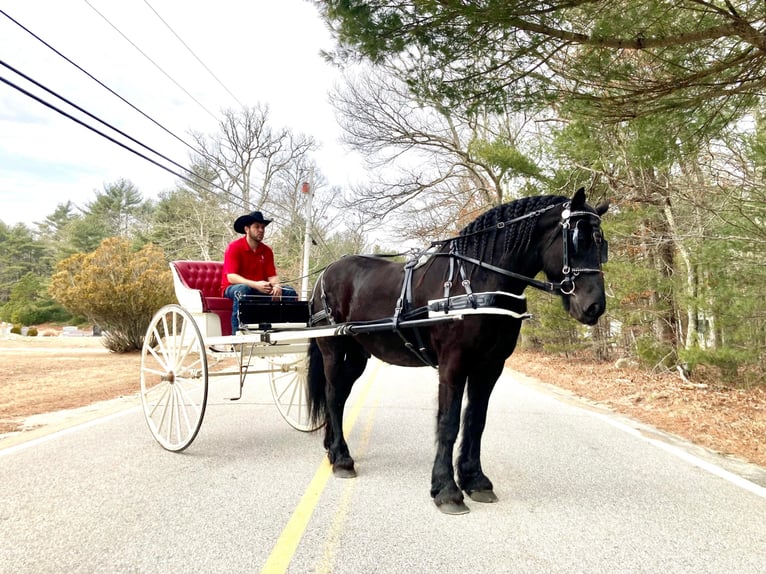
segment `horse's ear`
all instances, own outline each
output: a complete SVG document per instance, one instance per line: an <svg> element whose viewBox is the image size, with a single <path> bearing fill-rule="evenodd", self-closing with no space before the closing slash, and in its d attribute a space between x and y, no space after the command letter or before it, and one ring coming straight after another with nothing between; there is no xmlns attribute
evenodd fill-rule
<svg viewBox="0 0 766 574"><path fill-rule="evenodd" d="M580 187L575 193L571 200L571 206L573 210L579 210L584 208L586 199L584 187Z"/></svg>
<svg viewBox="0 0 766 574"><path fill-rule="evenodd" d="M597 214L600 216L604 215L608 210L610 206L610 204L609 200L605 200L605 201L599 204L595 209Z"/></svg>

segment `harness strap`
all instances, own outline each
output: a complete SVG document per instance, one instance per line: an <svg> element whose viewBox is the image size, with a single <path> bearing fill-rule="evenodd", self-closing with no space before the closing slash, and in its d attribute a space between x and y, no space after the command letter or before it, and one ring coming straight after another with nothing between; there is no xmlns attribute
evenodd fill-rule
<svg viewBox="0 0 766 574"><path fill-rule="evenodd" d="M413 327L411 329L415 339L414 345L399 328L402 312L408 309L412 300L412 280L413 270L417 263L418 257L413 257L404 265L404 274L401 293L397 301L393 319L393 330L402 340L405 347L410 351L422 362L426 365L434 368L438 367L431 359L429 355L430 351L425 345L420 329Z"/></svg>
<svg viewBox="0 0 766 574"><path fill-rule="evenodd" d="M430 244L433 246L455 241L483 233L495 229L500 229L526 219L536 217L562 204L560 203L555 203L539 209L505 221L499 222L497 224L487 227L462 235L453 236L446 239L434 241Z"/></svg>
<svg viewBox="0 0 766 574"><path fill-rule="evenodd" d="M537 280L518 273L512 272L471 257L457 253L434 253L433 256L447 256L462 260L493 271L503 275L524 281L529 285L540 290L553 293L560 287L551 282Z"/></svg>
<svg viewBox="0 0 766 574"><path fill-rule="evenodd" d="M323 310L313 314L310 318L309 324L313 326L323 320L327 320L330 325L334 325L335 321L332 314L332 310L329 305L327 299L327 295L325 290L325 286L324 269L319 278L318 284L320 289L320 297L322 302Z"/></svg>
<svg viewBox="0 0 766 574"><path fill-rule="evenodd" d="M472 307L476 309L476 301L472 290L470 284L470 279L467 278L462 261L459 266L459 272L461 276L462 282L462 286L463 286L468 299Z"/></svg>
<svg viewBox="0 0 766 574"><path fill-rule="evenodd" d="M452 257L450 257L449 262L449 269L444 284L444 298L448 298L450 293L451 288L453 284L452 279L454 275L454 267L455 259ZM454 253L454 244L451 244L450 249L450 254Z"/></svg>

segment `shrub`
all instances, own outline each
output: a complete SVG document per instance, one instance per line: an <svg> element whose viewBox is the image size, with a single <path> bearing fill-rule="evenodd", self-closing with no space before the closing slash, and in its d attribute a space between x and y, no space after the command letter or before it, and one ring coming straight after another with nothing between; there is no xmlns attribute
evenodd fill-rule
<svg viewBox="0 0 766 574"><path fill-rule="evenodd" d="M108 238L91 254L76 254L60 262L51 281L50 294L71 313L85 317L91 322L100 326L104 330L103 343L109 349L118 353L141 349L146 328L156 310L174 299L172 277L161 249L149 243L138 251L133 250L129 241L119 238Z"/></svg>
<svg viewBox="0 0 766 574"><path fill-rule="evenodd" d="M10 291L9 299L0 309L0 318L16 323L28 325L56 321L64 321L70 318L69 313L57 303L51 299L47 291L46 280L42 277L30 272L21 277L19 281L14 284Z"/></svg>
<svg viewBox="0 0 766 574"><path fill-rule="evenodd" d="M635 343L636 345L636 354L642 366L652 369L661 368L672 368L675 363L675 354L671 346L654 338L646 336L638 338Z"/></svg>
<svg viewBox="0 0 766 574"><path fill-rule="evenodd" d="M21 335L22 329L22 325L18 324L14 324L11 329L10 332L13 334Z"/></svg>
<svg viewBox="0 0 766 574"><path fill-rule="evenodd" d="M38 335L38 331L37 328L33 327L30 327L27 331L27 336L34 337Z"/></svg>
<svg viewBox="0 0 766 574"><path fill-rule="evenodd" d="M687 365L687 369L691 372L697 369L699 366L704 365L715 367L724 381L730 383L738 380L740 367L753 363L751 354L746 351L729 348L709 349L704 349L694 348L694 349L682 351L681 358Z"/></svg>

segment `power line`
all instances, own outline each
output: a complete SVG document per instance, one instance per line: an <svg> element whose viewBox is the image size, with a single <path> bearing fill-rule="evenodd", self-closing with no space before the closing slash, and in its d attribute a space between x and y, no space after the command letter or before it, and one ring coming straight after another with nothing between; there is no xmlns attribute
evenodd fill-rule
<svg viewBox="0 0 766 574"><path fill-rule="evenodd" d="M203 150L197 149L147 114L90 73L4 11L0 8L0 13L23 30L91 79L163 130L195 153L218 165L218 160L210 156ZM209 185L220 190L240 201L238 196L217 184L199 176L181 165L97 117L18 70L3 62L4 66L68 104L117 132L153 153L197 177ZM231 203L239 207L243 206L238 203Z"/></svg>
<svg viewBox="0 0 766 574"><path fill-rule="evenodd" d="M92 9L108 24L128 42L140 53L148 60L161 72L214 119L219 122L219 120L216 116L173 78L168 73L143 51L120 30L100 12L87 0L83 1Z"/></svg>
<svg viewBox="0 0 766 574"><path fill-rule="evenodd" d="M81 107L35 80L4 61L0 59L0 65L8 69L57 98L63 101L84 114L116 132L150 152L158 156L183 170L187 168L148 146L116 127L101 119L95 115Z"/></svg>
<svg viewBox="0 0 766 574"><path fill-rule="evenodd" d="M80 125L92 131L128 151L134 154L190 184L197 186L199 182L177 172L136 150L70 114L19 86L6 78L0 76L0 82L7 84L28 97L49 108ZM183 170L206 183L217 188L238 200L237 203L228 198L227 201L233 205L242 209L246 209L239 197L218 185L203 178L181 166ZM67 100L42 86L42 87L81 111L81 108L72 104ZM168 159L164 156L137 142L144 147L163 158ZM120 133L123 133L103 122L101 122ZM40 84L30 79L36 86ZM134 141L138 141L129 136L125 136ZM169 161L175 165L180 165L175 162Z"/></svg>
<svg viewBox="0 0 766 574"><path fill-rule="evenodd" d="M205 69L228 94L243 108L245 107L233 93L221 81L184 41L147 0L144 0L145 4L152 10L157 17L190 53Z"/></svg>
<svg viewBox="0 0 766 574"><path fill-rule="evenodd" d="M110 124L91 113L10 65L0 59L0 64L45 91L150 152L197 178L200 181L195 181L172 170L69 114L18 86L9 80L0 77L0 81L14 88L38 102L123 148L191 184L196 186L201 181L231 197L236 201L224 197L230 204L242 209L249 209L242 202L240 197L215 182L210 181ZM218 166L219 161L202 150L197 149L144 112L26 27L0 8L0 13L23 30L105 89L190 149L190 150ZM156 66L159 67L86 0L84 1L140 52ZM201 106L195 99L174 80L168 76L177 85ZM272 215L278 219L282 219L286 223L290 223L276 214ZM201 61L199 62L215 77ZM210 111L202 106L210 115ZM229 92L235 100L235 96Z"/></svg>
<svg viewBox="0 0 766 574"><path fill-rule="evenodd" d="M149 120L195 153L205 155L183 139L151 117L101 81L69 58L1 9L0 13L63 59L83 73L126 104Z"/></svg>

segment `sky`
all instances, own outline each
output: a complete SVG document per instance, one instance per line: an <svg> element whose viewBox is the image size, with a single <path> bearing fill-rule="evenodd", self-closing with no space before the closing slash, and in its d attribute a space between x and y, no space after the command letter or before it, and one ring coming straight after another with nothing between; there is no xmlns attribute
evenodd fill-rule
<svg viewBox="0 0 766 574"><path fill-rule="evenodd" d="M313 156L331 185L346 186L363 177L362 161L339 144L339 129L327 96L341 73L323 60L318 51L332 47L331 37L312 4L303 0L57 0L0 0L0 9L178 137L190 143L189 129L209 135L217 132L221 110L261 104L269 107L272 128L286 127L314 137L322 146ZM178 178L67 119L6 84L0 82L0 221L9 225L39 222L68 200L82 207L107 185L123 177L133 182L145 198L155 198L159 192L173 188ZM0 13L0 60L183 166L188 165L189 148L113 95ZM109 134L114 133L1 65L0 76Z"/></svg>

